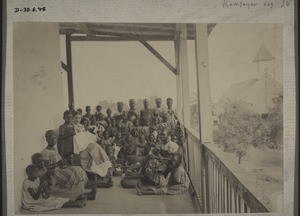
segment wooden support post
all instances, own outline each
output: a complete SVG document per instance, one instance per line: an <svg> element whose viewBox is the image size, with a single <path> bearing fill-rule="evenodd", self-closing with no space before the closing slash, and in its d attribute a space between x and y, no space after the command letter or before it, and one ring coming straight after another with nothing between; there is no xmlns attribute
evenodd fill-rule
<svg viewBox="0 0 300 216"><path fill-rule="evenodd" d="M212 142L212 127L211 112L210 89L210 85L208 63L208 52L207 29L207 24L195 24L195 44L196 60L197 78L197 82L199 118L199 125L200 147L200 151L202 151L202 144L208 142ZM203 199L204 207L206 213L208 213L208 200L206 200L207 196L207 191L203 189L207 187L204 180L204 175L201 179L202 194L201 195ZM202 159L199 166L203 163L205 164L205 158ZM218 183L218 191L220 186L220 183ZM219 202L217 202L218 208L219 210ZM205 171L201 174L205 175ZM220 193L217 194L220 196Z"/></svg>
<svg viewBox="0 0 300 216"><path fill-rule="evenodd" d="M74 103L74 99L73 82L72 65L72 54L71 39L71 35L66 35L66 58L68 70L67 76L68 82L68 87L69 105Z"/></svg>
<svg viewBox="0 0 300 216"><path fill-rule="evenodd" d="M212 143L212 115L210 95L210 85L209 70L208 51L207 28L207 24L195 24L195 46L196 56L197 78L198 97L199 117L199 132L201 144L206 143Z"/></svg>
<svg viewBox="0 0 300 216"><path fill-rule="evenodd" d="M189 83L188 62L187 41L187 29L186 24L179 24L179 33L180 31L179 40L179 69L178 67L179 75L181 80L182 94L183 122L185 127L190 126L190 104L189 87Z"/></svg>
<svg viewBox="0 0 300 216"><path fill-rule="evenodd" d="M179 29L179 24L176 24L176 28L174 44L175 52L175 67L177 72L176 77L176 86L177 100L177 104L176 108L178 117L181 122L182 124L183 122L183 116L182 107L183 109L182 100L182 87L180 74L179 61L179 42L180 44L179 38L180 34Z"/></svg>

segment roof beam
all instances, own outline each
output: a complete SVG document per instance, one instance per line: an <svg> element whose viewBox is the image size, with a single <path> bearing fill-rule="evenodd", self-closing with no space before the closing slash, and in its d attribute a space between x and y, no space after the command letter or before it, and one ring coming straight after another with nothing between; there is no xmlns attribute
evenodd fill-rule
<svg viewBox="0 0 300 216"><path fill-rule="evenodd" d="M82 31L84 33L88 36L92 36L93 34L92 30L84 23L76 23L76 24Z"/></svg>
<svg viewBox="0 0 300 216"><path fill-rule="evenodd" d="M85 36L71 36L71 40L74 41L174 41L174 37L166 36L118 36L120 37L112 36L114 37L108 36L93 36L89 37Z"/></svg>
<svg viewBox="0 0 300 216"><path fill-rule="evenodd" d="M149 44L145 41L140 41L152 54L156 57L167 67L176 75L177 74L177 70L164 58Z"/></svg>

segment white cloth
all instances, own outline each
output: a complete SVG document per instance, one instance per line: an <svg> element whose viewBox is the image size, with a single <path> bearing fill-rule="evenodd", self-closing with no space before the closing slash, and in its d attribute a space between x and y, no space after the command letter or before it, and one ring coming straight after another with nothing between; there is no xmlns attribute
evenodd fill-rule
<svg viewBox="0 0 300 216"><path fill-rule="evenodd" d="M74 152L75 154L79 154L81 151L85 150L90 143L96 143L97 141L97 136L89 132L78 132L73 138Z"/></svg>
<svg viewBox="0 0 300 216"><path fill-rule="evenodd" d="M177 144L174 142L170 140L168 143L163 146L162 145L162 149L169 152L169 153L173 153L177 151L178 151L179 147L178 144Z"/></svg>
<svg viewBox="0 0 300 216"><path fill-rule="evenodd" d="M22 188L23 189L22 200L22 207L31 211L35 211L38 212L50 210L57 209L61 208L65 203L69 201L69 199L67 198L62 198L50 196L50 197L46 199L42 197L42 195L36 200L31 196L28 190L30 188L32 188L36 193L41 182L40 181L38 177L35 181L31 181L27 179L25 180L24 180Z"/></svg>

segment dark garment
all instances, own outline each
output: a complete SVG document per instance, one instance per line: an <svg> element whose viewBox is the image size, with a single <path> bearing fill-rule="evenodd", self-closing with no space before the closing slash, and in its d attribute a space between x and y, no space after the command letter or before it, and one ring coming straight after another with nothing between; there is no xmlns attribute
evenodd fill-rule
<svg viewBox="0 0 300 216"><path fill-rule="evenodd" d="M112 126L108 128L108 131L111 137L115 135L115 134L119 132L119 130L116 126Z"/></svg>
<svg viewBox="0 0 300 216"><path fill-rule="evenodd" d="M94 115L94 116L96 120L97 121L101 121L106 120L106 116L102 113L96 112Z"/></svg>
<svg viewBox="0 0 300 216"><path fill-rule="evenodd" d="M95 121L95 116L94 115L90 113L91 114L86 113L83 117L85 117L89 119L91 123L92 122Z"/></svg>
<svg viewBox="0 0 300 216"><path fill-rule="evenodd" d="M153 117L153 113L151 109L142 109L140 112L141 125L144 126L147 119L151 120L150 121L150 123Z"/></svg>
<svg viewBox="0 0 300 216"><path fill-rule="evenodd" d="M66 138L62 138L62 136L71 135L73 135L75 130L73 123L72 126L69 126L65 124L64 124L59 127L59 133L57 149L62 158L64 158L67 153L70 152L74 153L73 144L73 136L69 136Z"/></svg>
<svg viewBox="0 0 300 216"><path fill-rule="evenodd" d="M131 122L135 121L134 120L134 119L139 118L139 113L137 109L129 109L128 113L128 117Z"/></svg>

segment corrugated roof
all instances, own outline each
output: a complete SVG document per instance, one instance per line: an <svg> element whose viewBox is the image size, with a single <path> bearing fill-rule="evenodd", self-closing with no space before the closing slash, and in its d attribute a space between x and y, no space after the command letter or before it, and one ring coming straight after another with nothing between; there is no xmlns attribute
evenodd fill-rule
<svg viewBox="0 0 300 216"><path fill-rule="evenodd" d="M253 62L266 61L267 61L275 59L275 58L267 49L264 45L262 45L256 55L253 61Z"/></svg>

